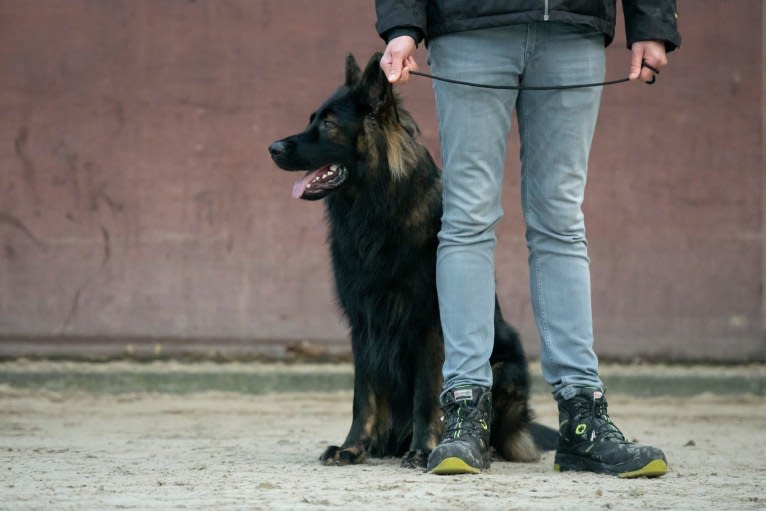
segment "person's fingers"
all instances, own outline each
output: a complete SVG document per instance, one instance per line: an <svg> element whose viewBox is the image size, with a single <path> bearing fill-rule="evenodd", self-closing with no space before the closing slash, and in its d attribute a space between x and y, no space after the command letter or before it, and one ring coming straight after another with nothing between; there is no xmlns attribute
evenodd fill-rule
<svg viewBox="0 0 766 511"><path fill-rule="evenodd" d="M396 56L396 57L393 59L399 63L398 69L399 73L397 80L391 81L391 76L389 76L389 81L393 83L397 83L402 84L408 82L410 77L409 73L409 69L407 65L406 57L404 55Z"/></svg>
<svg viewBox="0 0 766 511"><path fill-rule="evenodd" d="M401 76L398 83L405 83L409 81L410 77L410 71L418 71L418 66L413 56L409 56L404 62L401 72Z"/></svg>
<svg viewBox="0 0 766 511"><path fill-rule="evenodd" d="M387 68L385 67L383 68L389 82L394 83L398 82L400 80L402 72L402 65L400 56L395 54L391 51L387 50L384 55L384 59L388 56Z"/></svg>
<svg viewBox="0 0 766 511"><path fill-rule="evenodd" d="M667 65L667 57L664 43L660 41L641 41L633 44L631 48L631 65L629 77L631 80L640 79L648 83L653 83L662 66Z"/></svg>
<svg viewBox="0 0 766 511"><path fill-rule="evenodd" d="M631 50L631 59L629 75L629 80L634 80L638 78L642 72L643 51L643 47L638 43L633 43Z"/></svg>
<svg viewBox="0 0 766 511"><path fill-rule="evenodd" d="M380 65L390 83L401 83L406 82L409 78L409 69L417 70L417 66L412 55L416 48L415 40L409 36L401 36L393 39L389 42L381 59Z"/></svg>
<svg viewBox="0 0 766 511"><path fill-rule="evenodd" d="M407 58L406 62L406 66L409 71L418 71L419 68L417 63L412 55L411 55Z"/></svg>
<svg viewBox="0 0 766 511"><path fill-rule="evenodd" d="M640 75L639 77L642 81L647 82L653 82L655 79L655 74L658 74L653 69L644 65L641 69ZM658 69L656 67L652 66L654 69Z"/></svg>
<svg viewBox="0 0 766 511"><path fill-rule="evenodd" d="M388 48L387 48L380 61L380 66L384 73L387 77L392 74L392 57L390 52Z"/></svg>

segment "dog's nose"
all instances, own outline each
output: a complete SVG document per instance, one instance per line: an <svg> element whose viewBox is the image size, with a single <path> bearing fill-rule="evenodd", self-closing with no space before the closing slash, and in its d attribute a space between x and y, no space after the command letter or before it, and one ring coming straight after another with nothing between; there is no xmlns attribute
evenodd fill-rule
<svg viewBox="0 0 766 511"><path fill-rule="evenodd" d="M287 151L288 147L288 143L284 140L280 140L273 143L269 146L269 151L272 157L276 157L283 154Z"/></svg>

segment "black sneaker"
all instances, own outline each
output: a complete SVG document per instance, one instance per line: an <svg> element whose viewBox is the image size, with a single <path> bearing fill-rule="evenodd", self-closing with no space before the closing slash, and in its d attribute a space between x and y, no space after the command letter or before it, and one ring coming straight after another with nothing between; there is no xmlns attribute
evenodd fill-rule
<svg viewBox="0 0 766 511"><path fill-rule="evenodd" d="M601 391L583 388L571 399L559 401L559 441L554 463L554 471L586 471L616 475L624 478L647 477L657 477L667 473L667 463L663 452L657 448L635 444L628 441L608 416L606 399Z"/></svg>
<svg viewBox="0 0 766 511"><path fill-rule="evenodd" d="M491 412L491 390L476 386L456 388L444 394L441 403L445 413L443 420L445 428L441 442L431 453L428 460L428 470L436 474L445 475L452 474L479 473L490 465L490 452L489 447Z"/></svg>

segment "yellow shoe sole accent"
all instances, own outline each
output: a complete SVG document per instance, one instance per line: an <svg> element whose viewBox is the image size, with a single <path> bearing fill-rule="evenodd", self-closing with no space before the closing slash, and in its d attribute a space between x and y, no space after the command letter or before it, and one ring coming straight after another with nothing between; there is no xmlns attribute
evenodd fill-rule
<svg viewBox="0 0 766 511"><path fill-rule="evenodd" d="M668 468L667 463L663 460L654 460L645 466L637 470L618 474L622 478L652 477L658 477L667 473Z"/></svg>
<svg viewBox="0 0 766 511"><path fill-rule="evenodd" d="M448 457L441 461L431 472L435 474L442 475L469 474L477 474L481 472L481 470L468 464L462 459L455 457Z"/></svg>
<svg viewBox="0 0 766 511"><path fill-rule="evenodd" d="M663 460L653 460L645 466L634 471L625 472L616 474L619 478L657 477L666 474L668 469L667 463ZM556 472L561 472L561 468L559 464L554 464L553 469ZM591 471L582 467L581 471ZM598 470L592 470L598 473Z"/></svg>

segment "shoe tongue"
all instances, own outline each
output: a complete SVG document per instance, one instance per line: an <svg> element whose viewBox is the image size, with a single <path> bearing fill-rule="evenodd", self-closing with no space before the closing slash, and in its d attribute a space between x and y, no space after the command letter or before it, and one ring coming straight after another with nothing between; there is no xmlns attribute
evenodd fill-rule
<svg viewBox="0 0 766 511"><path fill-rule="evenodd" d="M456 401L470 401L474 399L474 389L470 388L461 388L453 390L453 399Z"/></svg>

